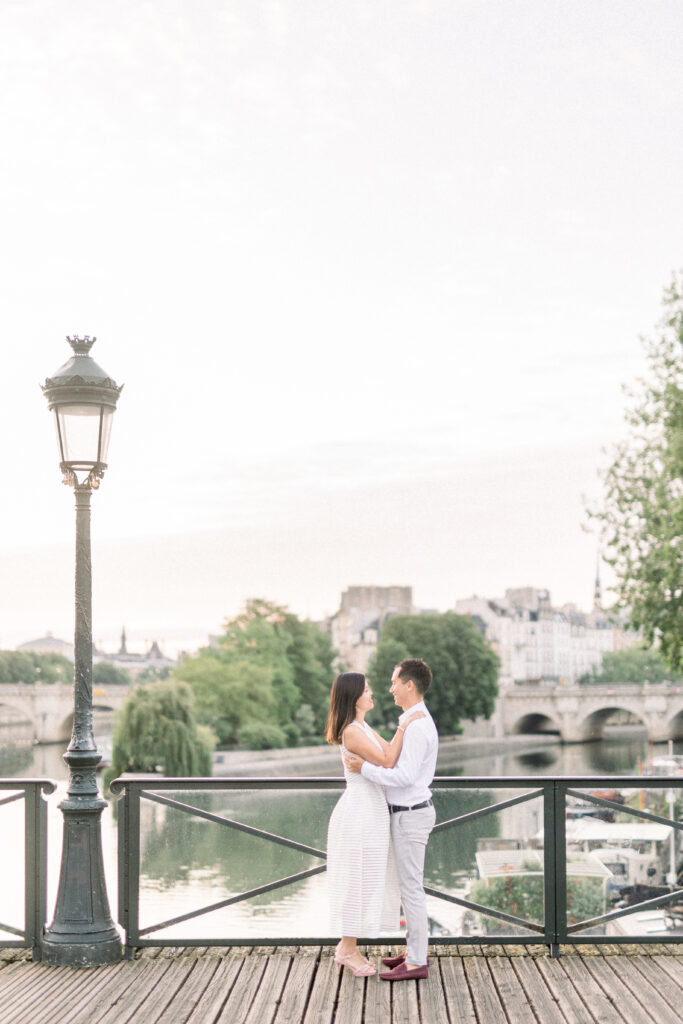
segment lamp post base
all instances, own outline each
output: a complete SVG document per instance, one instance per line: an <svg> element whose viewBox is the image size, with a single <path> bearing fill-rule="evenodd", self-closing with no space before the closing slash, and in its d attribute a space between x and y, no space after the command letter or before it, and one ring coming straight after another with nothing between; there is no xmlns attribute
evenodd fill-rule
<svg viewBox="0 0 683 1024"><path fill-rule="evenodd" d="M98 797L88 800L67 797L60 805L64 818L62 861L58 893L53 922L45 932L42 942L42 959L44 964L77 967L98 966L118 962L122 956L121 938L110 914L104 876L101 843L100 818L105 802Z"/></svg>

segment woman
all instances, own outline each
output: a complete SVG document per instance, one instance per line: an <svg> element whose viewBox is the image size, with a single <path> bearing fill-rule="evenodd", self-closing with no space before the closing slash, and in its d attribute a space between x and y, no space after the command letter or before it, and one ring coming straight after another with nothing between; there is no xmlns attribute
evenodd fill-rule
<svg viewBox="0 0 683 1024"><path fill-rule="evenodd" d="M390 840L389 814L383 787L343 768L347 787L333 810L329 823L327 842L327 868L331 931L343 935L333 955L338 968L348 966L356 976L375 974L375 966L360 953L357 946L357 937L378 935L381 930L396 931L399 923L399 891ZM424 712L416 712L399 727L389 744L365 722L365 715L374 705L371 691L363 674L349 672L338 675L332 687L326 733L327 742L340 745L342 754L347 750L377 765L393 768L401 751L404 731L412 721L424 717Z"/></svg>

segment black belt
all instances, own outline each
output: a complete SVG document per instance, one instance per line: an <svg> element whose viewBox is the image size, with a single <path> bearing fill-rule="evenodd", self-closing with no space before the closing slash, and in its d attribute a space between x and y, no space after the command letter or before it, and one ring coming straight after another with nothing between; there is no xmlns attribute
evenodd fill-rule
<svg viewBox="0 0 683 1024"><path fill-rule="evenodd" d="M425 808L433 805L432 798L412 806L388 805L390 814L393 813Z"/></svg>

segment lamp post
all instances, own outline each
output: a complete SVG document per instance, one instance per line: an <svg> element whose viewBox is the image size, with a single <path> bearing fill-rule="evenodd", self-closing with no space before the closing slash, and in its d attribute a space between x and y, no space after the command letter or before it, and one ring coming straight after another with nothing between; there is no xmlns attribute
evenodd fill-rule
<svg viewBox="0 0 683 1024"><path fill-rule="evenodd" d="M63 813L63 845L58 893L53 922L45 931L42 946L44 964L93 967L121 959L121 940L110 913L104 875L101 840L101 813L106 804L97 791L96 767L101 759L94 740L92 705L92 645L90 515L91 492L98 487L106 466L106 456L113 414L121 389L88 355L96 338L67 337L74 354L42 387L55 420L64 483L74 487L76 510L74 717L72 737L64 757L69 769L69 784L66 799L59 805Z"/></svg>

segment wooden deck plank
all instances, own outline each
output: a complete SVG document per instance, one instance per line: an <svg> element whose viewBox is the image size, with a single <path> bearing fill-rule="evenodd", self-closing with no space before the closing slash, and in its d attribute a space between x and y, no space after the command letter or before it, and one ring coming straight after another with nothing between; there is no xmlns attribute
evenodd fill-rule
<svg viewBox="0 0 683 1024"><path fill-rule="evenodd" d="M292 956L275 952L265 958L266 965L259 988L245 1019L245 1024L270 1024L275 1016L292 963Z"/></svg>
<svg viewBox="0 0 683 1024"><path fill-rule="evenodd" d="M188 1018L187 1024L211 1024L217 1018L228 999L241 973L245 961L243 957L236 955L217 959L217 968L210 985L205 991Z"/></svg>
<svg viewBox="0 0 683 1024"><path fill-rule="evenodd" d="M435 956L431 956L428 978L420 981L417 985L417 990L421 1020L428 1024L449 1024L448 1016L443 989L443 981L440 969L439 958Z"/></svg>
<svg viewBox="0 0 683 1024"><path fill-rule="evenodd" d="M680 988L665 971L661 970L650 957L636 956L627 961L628 966L635 966L651 987L666 1003L669 1008L669 1016L673 1010L680 1013L683 1000L683 994ZM634 983L637 987L641 980L633 974L633 981L628 982L630 989ZM621 968L616 962L612 967L619 973Z"/></svg>
<svg viewBox="0 0 683 1024"><path fill-rule="evenodd" d="M621 962L621 958L617 957L604 958L596 957L588 961L587 968L602 988L607 996L621 1012L623 1020L629 1024L671 1024L670 1020L665 1019L662 1023L657 1015L652 1015L648 1006L643 1005L638 992L631 988L631 996L628 995L629 990L625 989L623 980L615 971L615 967ZM643 979L641 991L647 985ZM631 971L637 970L632 966Z"/></svg>
<svg viewBox="0 0 683 1024"><path fill-rule="evenodd" d="M330 1024L333 1018L339 982L335 963L331 957L321 957L315 976L304 1020L306 1024Z"/></svg>
<svg viewBox="0 0 683 1024"><path fill-rule="evenodd" d="M205 957L195 960L193 969L186 981L157 1020L157 1024L185 1024L208 986L210 985L218 966L218 959Z"/></svg>
<svg viewBox="0 0 683 1024"><path fill-rule="evenodd" d="M537 958L534 963L537 970L542 977L557 1003L566 1024L586 1024L595 1020L590 1008L583 1000L562 966L560 960L548 958L544 959Z"/></svg>
<svg viewBox="0 0 683 1024"><path fill-rule="evenodd" d="M4 1024L14 1015L17 1006L23 1006L29 991L31 1000L37 1002L45 995L59 988L70 975L70 970L66 968L48 968L42 965L34 965L24 962L16 966L10 976L2 979L0 987L0 1022Z"/></svg>
<svg viewBox="0 0 683 1024"><path fill-rule="evenodd" d="M488 960L489 969L499 997L509 1024L526 1024L533 1019L532 1005L529 990L534 988L530 977L526 978L525 986L509 959L503 956L496 956ZM530 975L536 975L535 960L530 966ZM544 985L540 978L534 977L535 985ZM546 1016L546 1020L552 1020L553 1016ZM541 1000L537 996L536 1005Z"/></svg>
<svg viewBox="0 0 683 1024"><path fill-rule="evenodd" d="M606 956L596 944L587 944L558 961L513 950L497 955L474 954L470 946L466 957L432 948L430 978L419 982L385 983L377 977L357 978L345 970L339 979L329 949L305 948L293 956L279 948L252 948L247 956L234 948L185 948L175 957L148 957L92 969L53 968L24 959L0 967L0 1024L180 1024L339 1024L495 1024L672 1024L683 1017L683 955L640 955L633 946L606 949ZM386 949L375 945L369 949L379 971Z"/></svg>
<svg viewBox="0 0 683 1024"><path fill-rule="evenodd" d="M654 963L667 973L672 979L678 983L683 991L683 961L679 958L662 956L652 958Z"/></svg>
<svg viewBox="0 0 683 1024"><path fill-rule="evenodd" d="M303 1017L309 994L318 963L318 958L307 951L304 955L300 955L293 959L290 972L276 1014L274 1024L299 1024Z"/></svg>
<svg viewBox="0 0 683 1024"><path fill-rule="evenodd" d="M624 1020L623 1016L606 995L590 973L581 955L574 955L563 959L559 962L577 991L592 1014L597 1024L623 1024Z"/></svg>
<svg viewBox="0 0 683 1024"><path fill-rule="evenodd" d="M59 1007L59 1018L63 1021L66 1015L67 1024L95 1024L122 995L125 991L134 986L144 985L148 983L146 966L127 962L116 966L120 969L109 979L107 984L98 988L92 992L87 1002L75 1011L73 1009L65 1015L63 1010ZM156 971L157 978L164 971L158 967Z"/></svg>
<svg viewBox="0 0 683 1024"><path fill-rule="evenodd" d="M391 1020L391 984L382 981L376 976L368 980L365 996L364 1024L388 1024ZM377 954L371 958L376 965L377 974L388 969L381 961L381 956L399 955L397 953L379 950Z"/></svg>
<svg viewBox="0 0 683 1024"><path fill-rule="evenodd" d="M366 983L370 981L377 985L378 980L376 975L371 978L357 977L348 969L342 968L335 1019L335 1024L362 1024L364 1000Z"/></svg>
<svg viewBox="0 0 683 1024"><path fill-rule="evenodd" d="M471 956L463 960L464 966L476 1013L477 1019L488 1024L507 1024L505 1013L497 993L485 958Z"/></svg>
<svg viewBox="0 0 683 1024"><path fill-rule="evenodd" d="M163 995L162 1009L175 990L174 985L180 975L187 973L187 965L173 971L178 966L169 960L161 960L146 965L138 980L137 974L140 969L131 963L121 986L117 986L115 991L101 990L98 998L85 1007L70 1020L68 1024L124 1024L135 1017L140 1007L155 990ZM144 1020L150 1024L154 1021L153 1003L146 1003Z"/></svg>
<svg viewBox="0 0 683 1024"><path fill-rule="evenodd" d="M376 983L391 986L392 1014L391 1018L392 1024L415 1024L418 1020L418 1003L417 986L424 982L418 981L394 982L385 982L378 979Z"/></svg>
<svg viewBox="0 0 683 1024"><path fill-rule="evenodd" d="M671 1024L672 1014L671 1008L666 999L652 986L643 973L639 971L634 961L635 957L609 956L609 963L596 961L589 965L589 969L595 976L606 991L612 991L621 987L623 995L628 999L630 1013L639 1008L638 1015L644 1021L650 1021L654 1024ZM632 998L627 998L630 990Z"/></svg>
<svg viewBox="0 0 683 1024"><path fill-rule="evenodd" d="M238 982L232 988L228 998L215 1020L224 1024L237 1024L244 1021L259 988L266 964L266 959L252 955L245 958Z"/></svg>
<svg viewBox="0 0 683 1024"><path fill-rule="evenodd" d="M71 1017L75 1009L88 1004L96 991L116 984L116 977L123 970L123 963L103 967L72 971L71 983L60 987L57 1001L48 994L44 999L45 1005L41 1008L32 1003L31 1024L41 1024L45 1022L56 1024Z"/></svg>
<svg viewBox="0 0 683 1024"><path fill-rule="evenodd" d="M477 1024L477 1020L461 957L440 958L439 964L443 983L444 996L451 1021L460 1024Z"/></svg>

